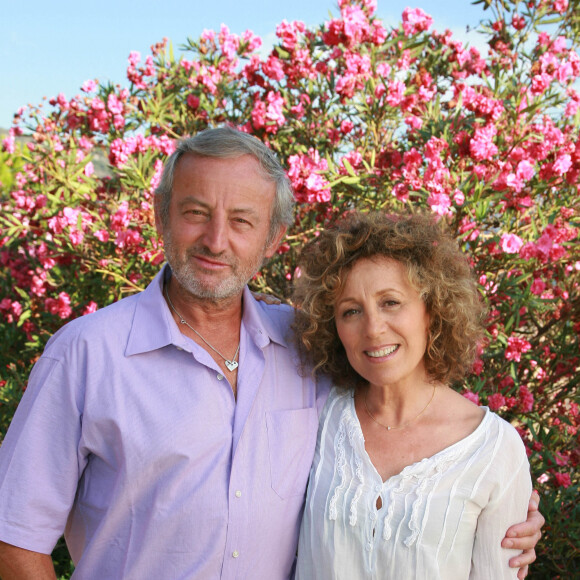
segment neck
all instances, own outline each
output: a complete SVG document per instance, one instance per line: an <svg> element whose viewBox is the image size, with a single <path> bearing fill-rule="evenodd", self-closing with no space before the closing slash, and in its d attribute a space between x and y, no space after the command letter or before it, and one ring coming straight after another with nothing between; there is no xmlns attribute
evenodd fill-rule
<svg viewBox="0 0 580 580"><path fill-rule="evenodd" d="M220 332L229 331L236 327L238 333L242 317L242 293L235 296L221 300L216 300L201 298L193 295L181 286L175 278L171 277L166 283L165 290L174 307L186 321L202 333L204 329L211 331L220 328Z"/></svg>
<svg viewBox="0 0 580 580"><path fill-rule="evenodd" d="M432 402L437 387L435 383L424 381L412 387L408 386L404 389L381 387L371 385L361 394L368 408L374 417L387 424L396 426L415 420L418 414L423 412Z"/></svg>

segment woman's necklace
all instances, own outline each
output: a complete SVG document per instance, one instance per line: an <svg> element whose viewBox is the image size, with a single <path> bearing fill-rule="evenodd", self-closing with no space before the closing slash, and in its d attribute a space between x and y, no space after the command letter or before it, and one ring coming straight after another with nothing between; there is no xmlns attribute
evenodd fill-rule
<svg viewBox="0 0 580 580"><path fill-rule="evenodd" d="M220 352L213 346L194 328L181 316L175 308L169 297L168 293L167 286L165 286L165 296L171 308L179 318L181 324L184 324L190 328L201 340L221 357L224 359L225 365L230 372L233 372L238 366L238 362L235 360L238 355L240 347L240 342L233 357L230 361Z"/></svg>
<svg viewBox="0 0 580 580"><path fill-rule="evenodd" d="M379 425L384 428L388 431L402 429L406 427L419 418L426 410L434 399L436 387L434 385L432 395L429 401L425 407L421 410L419 414L405 424L398 426L394 426L386 425L378 421L373 415L369 409L367 401L368 391L365 393L364 400L365 409L372 420Z"/></svg>

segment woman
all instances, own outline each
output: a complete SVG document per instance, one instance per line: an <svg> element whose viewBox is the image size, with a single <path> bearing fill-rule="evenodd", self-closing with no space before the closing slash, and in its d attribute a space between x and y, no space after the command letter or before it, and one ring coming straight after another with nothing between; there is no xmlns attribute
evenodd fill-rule
<svg viewBox="0 0 580 580"><path fill-rule="evenodd" d="M301 530L296 577L300 580L377 578L416 579L516 578L517 570L508 568L508 560L514 553L499 546L508 526L525 519L531 484L528 461L522 441L513 427L486 408L477 406L449 387L469 370L481 341L484 308L467 261L449 235L429 216L390 217L380 214L354 214L345 223L326 231L304 249L300 264L294 300L302 307L294 324L304 353L316 372L329 373L335 384L322 415Z"/></svg>

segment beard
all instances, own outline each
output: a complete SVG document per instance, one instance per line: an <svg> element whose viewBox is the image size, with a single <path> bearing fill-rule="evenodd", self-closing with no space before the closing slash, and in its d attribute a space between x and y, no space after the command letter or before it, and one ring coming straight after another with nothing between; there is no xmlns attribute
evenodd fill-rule
<svg viewBox="0 0 580 580"><path fill-rule="evenodd" d="M234 256L227 256L225 252L214 254L206 246L194 246L181 251L174 246L170 231L164 236L164 248L166 260L171 268L172 274L183 288L196 298L217 301L229 299L241 294L246 284L260 269L264 260L265 249L250 262L242 263L240 259ZM210 273L203 273L191 263L191 256L201 256L227 263L231 269L231 274L224 278L219 277ZM210 279L215 276L215 280Z"/></svg>

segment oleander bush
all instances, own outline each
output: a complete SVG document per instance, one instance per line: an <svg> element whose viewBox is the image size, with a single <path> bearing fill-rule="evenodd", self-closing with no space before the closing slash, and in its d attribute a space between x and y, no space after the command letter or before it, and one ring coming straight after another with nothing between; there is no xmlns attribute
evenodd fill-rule
<svg viewBox="0 0 580 580"><path fill-rule="evenodd" d="M456 387L472 400L489 406L517 427L527 447L535 485L542 495L541 509L547 520L531 578L580 578L579 440L580 224L580 95L578 91L580 27L578 0L481 0L480 40L485 50L465 45L448 31L434 31L431 17L420 9L405 9L401 22L388 26L375 16L376 0L339 0L339 15L315 28L284 20L277 28L277 40L269 53L260 52L261 40L249 31L239 36L223 27L186 42L177 55L166 40L154 45L144 61L137 52L129 56L126 81L121 86L88 80L73 99L61 94L42 105L18 111L0 154L0 261L4 274L0 280L0 433L4 433L26 385L28 373L49 337L67 320L87 314L146 286L164 259L155 231L151 199L165 160L179 138L212 126L232 124L268 143L288 170L298 201L295 223L274 259L252 282L253 288L288 297L299 247L343 213L355 208L394 211L405 207L429 209L447 223L471 258L489 308L487 343L467 380ZM71 567L60 547L58 571L67 578Z"/></svg>

